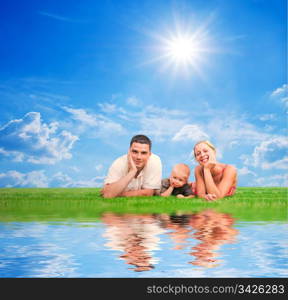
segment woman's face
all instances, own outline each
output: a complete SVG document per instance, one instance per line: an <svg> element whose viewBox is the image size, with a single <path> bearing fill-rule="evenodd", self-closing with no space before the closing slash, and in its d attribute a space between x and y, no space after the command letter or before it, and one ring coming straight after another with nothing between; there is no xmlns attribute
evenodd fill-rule
<svg viewBox="0 0 288 300"><path fill-rule="evenodd" d="M197 161L200 165L204 165L205 164L209 161L215 161L215 151L206 144L205 143L201 143L197 145L196 146L194 150L195 156L195 157Z"/></svg>

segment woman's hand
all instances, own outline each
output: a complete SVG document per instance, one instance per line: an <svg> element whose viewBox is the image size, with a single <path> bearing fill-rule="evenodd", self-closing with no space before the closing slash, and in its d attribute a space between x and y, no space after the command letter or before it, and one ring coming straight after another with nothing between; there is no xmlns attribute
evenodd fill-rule
<svg viewBox="0 0 288 300"><path fill-rule="evenodd" d="M209 161L203 165L204 169L209 169L210 171L216 166L216 162L210 161Z"/></svg>
<svg viewBox="0 0 288 300"><path fill-rule="evenodd" d="M215 194L206 194L205 196L205 200L208 201L215 201L217 198Z"/></svg>
<svg viewBox="0 0 288 300"><path fill-rule="evenodd" d="M216 157L214 153L212 152L210 153L209 154L209 158L207 162L203 164L203 168L205 169L209 169L209 170L213 169L216 165Z"/></svg>

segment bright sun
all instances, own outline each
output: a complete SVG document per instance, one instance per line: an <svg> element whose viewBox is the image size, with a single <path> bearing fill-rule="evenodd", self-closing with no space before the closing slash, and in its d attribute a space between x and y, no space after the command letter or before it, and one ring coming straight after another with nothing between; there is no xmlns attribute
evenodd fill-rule
<svg viewBox="0 0 288 300"><path fill-rule="evenodd" d="M192 77L196 75L204 79L206 71L205 69L210 59L209 54L218 51L209 32L208 26L210 22L209 20L198 26L187 23L186 25L182 22L183 24L176 22L174 30L166 31L166 34L161 34L154 32L148 33L157 41L157 45L150 47L153 51L151 59L142 64L148 64L157 62L161 73L165 72L167 74Z"/></svg>
<svg viewBox="0 0 288 300"><path fill-rule="evenodd" d="M207 56L209 52L212 52L212 48L209 42L209 37L206 31L199 29L193 32L183 31L179 30L165 37L163 35L160 39L162 44L161 50L159 54L158 59L163 61L162 70L172 69L173 74L183 74L189 76L193 74L203 77L203 71L204 65L207 60Z"/></svg>
<svg viewBox="0 0 288 300"><path fill-rule="evenodd" d="M192 63L195 58L196 60L199 53L199 45L194 41L192 37L186 36L179 36L167 41L167 46L166 50L167 52L167 56L169 57L177 63L183 63L187 64Z"/></svg>

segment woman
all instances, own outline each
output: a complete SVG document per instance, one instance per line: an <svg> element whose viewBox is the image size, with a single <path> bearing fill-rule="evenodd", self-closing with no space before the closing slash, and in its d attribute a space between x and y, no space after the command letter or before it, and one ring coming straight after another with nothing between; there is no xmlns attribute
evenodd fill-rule
<svg viewBox="0 0 288 300"><path fill-rule="evenodd" d="M208 201L211 201L222 198L226 196L230 196L234 194L236 189L237 179L237 173L236 168L231 165L220 163L216 161L216 150L214 146L208 141L199 141L194 147L194 154L196 161L200 164L195 168L195 172L196 186L195 193L199 198L204 198Z"/></svg>

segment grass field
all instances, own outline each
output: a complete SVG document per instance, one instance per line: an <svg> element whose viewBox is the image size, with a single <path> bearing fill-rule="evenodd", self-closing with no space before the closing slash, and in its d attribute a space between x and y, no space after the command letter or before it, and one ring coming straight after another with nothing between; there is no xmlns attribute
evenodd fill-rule
<svg viewBox="0 0 288 300"><path fill-rule="evenodd" d="M254 188L238 187L236 195L212 202L207 202L202 199L195 198L189 199L181 199L174 197L141 197L125 198L103 199L100 195L100 189L92 188L0 188L0 221L33 220L38 221L67 219L92 220L98 220L104 212L145 214L156 213L194 213L206 209L212 209L231 214L236 218L249 221L264 221L268 220L283 221L287 221L287 188Z"/></svg>

